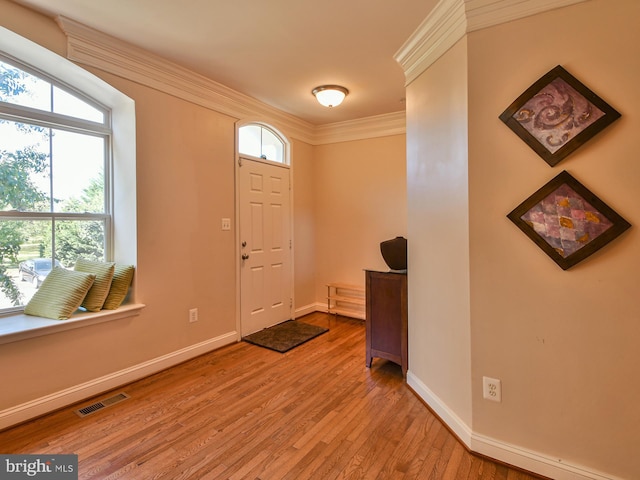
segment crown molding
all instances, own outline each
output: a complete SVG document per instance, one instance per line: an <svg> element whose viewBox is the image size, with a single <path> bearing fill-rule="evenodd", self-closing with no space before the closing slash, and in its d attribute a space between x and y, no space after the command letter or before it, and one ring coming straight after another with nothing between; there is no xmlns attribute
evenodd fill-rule
<svg viewBox="0 0 640 480"><path fill-rule="evenodd" d="M67 57L72 61L99 69L225 114L238 119L249 117L265 118L281 127L285 127L289 134L305 141L312 141L313 125L261 102L151 53L65 17L60 16L55 19L67 36Z"/></svg>
<svg viewBox="0 0 640 480"><path fill-rule="evenodd" d="M323 125L315 127L314 144L317 145L359 140L369 138L405 134L406 122L406 116L404 111L368 117L354 120Z"/></svg>
<svg viewBox="0 0 640 480"><path fill-rule="evenodd" d="M464 0L468 23L467 31L469 32L493 26L556 9L576 4L585 2L590 0L480 0Z"/></svg>
<svg viewBox="0 0 640 480"><path fill-rule="evenodd" d="M395 60L400 64L405 74L406 85L407 86L466 34L466 18L463 0L441 0L430 14L419 26L394 56Z"/></svg>
<svg viewBox="0 0 640 480"><path fill-rule="evenodd" d="M320 126L314 125L241 93L154 54L60 15L56 21L67 37L67 58L77 63L96 68L238 119L253 118L268 122L291 137L313 145L382 136L404 132L404 121L400 122L397 114L383 115Z"/></svg>
<svg viewBox="0 0 640 480"><path fill-rule="evenodd" d="M421 24L394 56L405 72L406 85L408 85L430 66L457 42L470 32L512 21L551 10L591 0L440 0L432 12Z"/></svg>

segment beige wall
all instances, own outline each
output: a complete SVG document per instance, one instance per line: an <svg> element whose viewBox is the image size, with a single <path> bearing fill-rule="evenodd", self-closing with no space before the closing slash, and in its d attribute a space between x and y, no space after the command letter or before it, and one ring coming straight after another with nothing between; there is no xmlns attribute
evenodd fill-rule
<svg viewBox="0 0 640 480"><path fill-rule="evenodd" d="M564 272L503 216L562 170L567 170L635 226L640 220L635 213L640 199L638 158L640 121L638 117L640 71L639 2L635 0L594 0L582 4L475 33L469 37L470 103L470 153L472 254L471 258L474 426L478 432L541 452L627 478L640 478L640 459L634 452L640 441L640 384L636 368L640 363L640 351L635 345L639 333L640 307L637 294L638 280L632 265L640 264L640 249L636 228L570 270ZM524 88L559 63L622 113L622 118L552 169L495 118ZM481 375L496 376L504 381L504 402L498 405L481 401Z"/></svg>
<svg viewBox="0 0 640 480"><path fill-rule="evenodd" d="M466 41L460 41L447 55L410 85L407 91L407 169L409 248L408 283L409 295L409 371L467 424L471 424L470 360L469 237L467 155L467 92Z"/></svg>
<svg viewBox="0 0 640 480"><path fill-rule="evenodd" d="M65 56L67 39L56 23L49 18L18 5L7 0L0 0L0 25L34 42L39 44L56 53Z"/></svg>
<svg viewBox="0 0 640 480"><path fill-rule="evenodd" d="M339 143L315 147L314 172L316 191L316 253L315 257L316 273L316 298L323 303L327 295L326 282L342 282L364 286L364 268L389 270L380 254L379 242L399 236L406 236L406 187L405 134L372 139Z"/></svg>
<svg viewBox="0 0 640 480"><path fill-rule="evenodd" d="M294 293L295 309L298 315L304 314L309 312L308 306L316 304L315 289L316 274L315 270L316 244L315 236L316 232L316 207L315 196L319 188L316 184L314 176L314 146L295 140L292 145L293 171L293 204L294 226L293 232L294 250L294 269L295 289Z"/></svg>
<svg viewBox="0 0 640 480"><path fill-rule="evenodd" d="M640 121L636 113L640 100L640 40L639 33L640 3L635 0L594 0L471 33L433 65L408 88L408 134L410 329L410 370L471 428L475 439L490 442L506 455L523 455L559 465L583 467L587 479L591 472L605 472L601 478L640 479L640 459L636 451L640 441L639 377L640 351L636 345L640 330L639 284L634 266L640 263L640 250L636 226L601 251L566 272L562 270L510 222L505 214L565 168L635 226L640 221L634 217L640 199L638 159ZM531 83L559 63L621 112L622 118L552 169L498 119L498 115ZM430 157L428 148L438 141L426 129L447 128L452 131L465 120L459 106L445 102L455 86L446 86L443 75L468 75L468 181L469 287L465 287L461 261L455 259L453 268L422 250L443 246L433 237L431 224L448 219L451 208L464 221L464 206L460 203L457 210L446 201L435 207L425 205L432 195L418 193L420 186L436 188L437 179L447 180L443 194L448 200L463 194L464 166L454 145L438 149L444 153L440 159ZM471 421L466 399L458 400L468 376L447 380L447 360L458 366L471 365ZM482 375L502 379L503 399L499 404L482 399ZM462 301L470 293L470 322L465 336L466 311L451 296L452 276L458 279ZM431 348L439 341L444 362L415 351L415 345ZM453 234L464 248L464 227L455 226ZM451 76L450 81L463 89L464 80ZM459 169L460 179L449 178L453 168ZM452 248L444 249L443 256L454 259ZM445 335L459 325L460 335ZM417 199L426 203L422 209L414 205ZM564 478L584 478L567 472ZM438 115L445 127L433 123Z"/></svg>

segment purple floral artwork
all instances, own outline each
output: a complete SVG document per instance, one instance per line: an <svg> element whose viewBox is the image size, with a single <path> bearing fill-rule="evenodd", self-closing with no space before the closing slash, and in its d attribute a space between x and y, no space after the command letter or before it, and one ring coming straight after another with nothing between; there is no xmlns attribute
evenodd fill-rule
<svg viewBox="0 0 640 480"><path fill-rule="evenodd" d="M522 220L529 224L539 236L543 238L554 250L564 258L574 253L588 244L614 225L596 209L570 187L564 184L537 204L522 216Z"/></svg>
<svg viewBox="0 0 640 480"><path fill-rule="evenodd" d="M569 85L561 78L556 78L531 99L514 114L513 118L519 123L549 151L554 153L589 126L605 115L604 113Z"/></svg>
<svg viewBox="0 0 640 480"><path fill-rule="evenodd" d="M620 117L620 113L612 107L569 73L562 66L557 66L539 79L519 96L499 117L507 126L552 167L556 165L586 142Z"/></svg>
<svg viewBox="0 0 640 480"><path fill-rule="evenodd" d="M632 226L628 222L567 172L563 171L535 192L506 216L559 266L565 271L604 247Z"/></svg>

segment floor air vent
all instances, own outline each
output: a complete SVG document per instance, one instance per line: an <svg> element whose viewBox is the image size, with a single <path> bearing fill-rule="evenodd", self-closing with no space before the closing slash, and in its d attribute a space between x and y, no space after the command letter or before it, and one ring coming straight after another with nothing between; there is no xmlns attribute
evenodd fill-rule
<svg viewBox="0 0 640 480"><path fill-rule="evenodd" d="M125 393L121 392L117 394L108 398L102 400L90 405L77 410L75 412L78 416L83 417L87 416L97 411L115 404L127 399L131 397Z"/></svg>

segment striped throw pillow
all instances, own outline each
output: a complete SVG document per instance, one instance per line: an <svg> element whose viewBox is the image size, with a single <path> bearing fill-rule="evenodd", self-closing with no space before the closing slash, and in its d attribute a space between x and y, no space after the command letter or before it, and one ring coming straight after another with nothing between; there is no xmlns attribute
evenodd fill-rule
<svg viewBox="0 0 640 480"><path fill-rule="evenodd" d="M78 259L73 270L96 275L95 280L93 284L82 303L81 306L88 311L95 312L101 310L109 292L114 272L115 263L111 262L100 262L83 259Z"/></svg>
<svg viewBox="0 0 640 480"><path fill-rule="evenodd" d="M95 275L87 273L68 270L57 266L47 276L39 289L25 307L24 314L60 320L67 320L78 309L95 279Z"/></svg>
<svg viewBox="0 0 640 480"><path fill-rule="evenodd" d="M109 292L102 308L111 310L116 309L122 304L126 297L134 275L134 266L130 265L122 265L116 264L114 274Z"/></svg>

